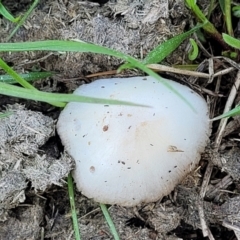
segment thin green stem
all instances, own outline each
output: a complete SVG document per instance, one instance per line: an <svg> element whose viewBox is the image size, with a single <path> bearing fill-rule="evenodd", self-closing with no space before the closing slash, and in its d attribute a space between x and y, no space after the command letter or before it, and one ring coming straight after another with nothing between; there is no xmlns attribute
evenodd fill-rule
<svg viewBox="0 0 240 240"><path fill-rule="evenodd" d="M40 92L37 89L28 82L25 80L16 72L10 67L0 58L0 67L2 67L6 72L7 73L13 77L16 81L24 87L24 88L33 90L37 92ZM63 107L67 104L60 102L53 102L49 103L51 104L58 107Z"/></svg>
<svg viewBox="0 0 240 240"><path fill-rule="evenodd" d="M74 231L75 235L75 239L78 240L82 239L81 238L80 235L80 231L79 229L77 216L76 211L74 198L74 194L73 183L71 173L69 173L68 178L68 189L70 202L72 217Z"/></svg>
<svg viewBox="0 0 240 240"><path fill-rule="evenodd" d="M17 74L21 77L26 81L28 82L32 82L37 80L46 78L54 75L54 73L52 72L28 72L30 73L21 74ZM5 83L11 84L15 84L18 83L12 76L8 75L0 75L0 82Z"/></svg>
<svg viewBox="0 0 240 240"><path fill-rule="evenodd" d="M29 42L15 43L4 43L0 44L0 51L6 52L10 51L14 52L19 51L34 51L38 50L45 51L43 50L52 51L62 51L85 52L89 52L102 54L116 57L124 60L130 63L137 68L139 68L146 73L151 76L171 90L180 98L195 112L196 111L192 104L174 88L166 81L157 74L136 59L132 57L121 52L104 47L81 41L78 42L74 41L49 40L48 40L46 41Z"/></svg>
<svg viewBox="0 0 240 240"><path fill-rule="evenodd" d="M10 35L7 39L8 42L12 37L23 24L28 17L31 13L37 4L38 4L39 0L34 0L34 1L28 10L20 20L17 25L13 30Z"/></svg>
<svg viewBox="0 0 240 240"><path fill-rule="evenodd" d="M111 231L113 235L115 240L120 240L120 238L118 234L114 224L109 213L107 208L105 204L101 204L100 202L100 206L104 216L110 228L110 232Z"/></svg>
<svg viewBox="0 0 240 240"><path fill-rule="evenodd" d="M17 80L19 84L20 84L25 88L29 89L38 90L31 85L31 84L26 81L20 76L10 67L0 58L0 67L1 67L10 75L15 79Z"/></svg>
<svg viewBox="0 0 240 240"><path fill-rule="evenodd" d="M215 0L211 0L209 5L207 19L209 20L213 10L214 6Z"/></svg>
<svg viewBox="0 0 240 240"><path fill-rule="evenodd" d="M227 31L230 36L234 36L233 30L232 27L232 23L231 8L231 0L225 0L225 15L226 25Z"/></svg>
<svg viewBox="0 0 240 240"><path fill-rule="evenodd" d="M1 2L0 0L0 15L4 16L5 18L14 23L19 21L20 17L14 18L14 17L4 6Z"/></svg>
<svg viewBox="0 0 240 240"><path fill-rule="evenodd" d="M195 16L199 23L204 23L203 28L207 33L219 42L224 49L229 49L229 46L223 41L222 36L210 21L208 21L208 20L204 14L200 9L194 0L185 0L185 1L187 5L191 10Z"/></svg>

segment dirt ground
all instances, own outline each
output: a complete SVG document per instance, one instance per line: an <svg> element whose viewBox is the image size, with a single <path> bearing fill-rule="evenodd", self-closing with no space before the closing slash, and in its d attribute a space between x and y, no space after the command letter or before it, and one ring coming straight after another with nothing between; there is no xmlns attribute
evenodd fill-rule
<svg viewBox="0 0 240 240"><path fill-rule="evenodd" d="M29 240L42 239L49 240L74 239L66 180L67 175L74 167L74 161L66 154L54 127L61 110L47 104L7 97L0 95L0 108L2 112L8 111L12 113L9 117L0 119L0 240L24 239ZM145 204L132 208L126 208L118 206L108 206L111 216L122 239L151 240L202 239L235 240L240 229L240 183L239 179L240 165L239 132L240 117L234 117L229 120L223 131L219 133L219 121L212 124L212 134L209 144L199 164L199 168L193 172L169 195L155 203ZM118 50L140 59L158 44L186 30L194 20L182 0L155 0L151 1L129 0L90 1L60 0L46 1L42 0L25 23L11 40L13 42L59 39L78 39L98 44ZM53 77L33 83L39 90L53 92L71 92L82 83L88 83L98 78L86 77L90 74L112 70L116 70L122 61L112 57L94 54L83 53L39 52L1 53L1 57L20 74L30 71L52 71L56 73ZM162 75L188 85L201 94L209 104L211 118L222 113L231 90L238 76L235 68L226 75L211 80L164 73ZM87 240L113 239L98 204L75 191L76 203L82 239ZM229 68L232 64L224 59L211 59L202 52L196 63L201 64L203 72L209 72L212 63L215 72ZM186 56L187 40L170 56L165 60L164 65L183 64L190 64ZM23 0L21 1L1 1L16 15L25 12L33 1ZM1 34L0 39L4 42L14 26L2 17L0 23ZM218 46L209 41L205 46L208 51L219 54ZM133 76L143 74L135 70L122 72L119 76ZM222 24L217 16L220 10L216 9L216 14L212 17L216 24ZM210 176L210 180L205 187L204 174ZM239 103L239 95L237 91L233 106ZM202 1L198 2L205 9L207 1ZM217 152L214 148L219 141ZM207 232L209 237L202 236Z"/></svg>

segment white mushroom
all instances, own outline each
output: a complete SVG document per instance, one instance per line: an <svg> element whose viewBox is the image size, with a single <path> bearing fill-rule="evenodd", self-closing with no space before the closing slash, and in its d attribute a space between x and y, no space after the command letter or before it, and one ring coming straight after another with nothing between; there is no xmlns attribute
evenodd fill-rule
<svg viewBox="0 0 240 240"><path fill-rule="evenodd" d="M97 80L89 84L80 86L74 93L79 95L128 101L153 106L150 108L119 105L108 105L81 103L72 102L68 104L62 112L58 120L57 129L63 144L76 163L76 168L73 173L78 189L88 197L105 204L117 204L125 206L133 206L142 202L150 202L155 201L170 193L186 174L195 168L207 142L209 133L209 126L208 109L205 100L189 88L173 81L166 80L195 107L196 113L182 100L174 93L152 77L133 77L131 78L117 78Z"/></svg>

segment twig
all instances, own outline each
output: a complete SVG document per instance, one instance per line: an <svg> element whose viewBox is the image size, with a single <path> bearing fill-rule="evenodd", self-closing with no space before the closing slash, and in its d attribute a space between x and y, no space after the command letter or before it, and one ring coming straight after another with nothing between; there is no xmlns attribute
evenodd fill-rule
<svg viewBox="0 0 240 240"><path fill-rule="evenodd" d="M169 72L179 74L196 77L199 77L207 79L211 78L212 79L218 76L227 74L235 69L234 67L230 67L228 68L215 73L209 74L196 71L184 70L173 67L171 67L159 64L151 64L147 65L150 69L156 72ZM89 78L107 75L113 75L117 74L117 70L112 70L108 71L100 72L88 75L85 77Z"/></svg>
<svg viewBox="0 0 240 240"><path fill-rule="evenodd" d="M204 237L208 236L211 240L212 235L206 223L203 210L203 201L207 188L211 175L213 168L213 159L208 165L206 171L204 175L203 181L200 192L199 197L199 203L198 207L199 215L201 223L203 234ZM224 110L223 114L224 113L228 112L231 108L239 88L240 82L240 71L238 71L234 85L233 85L227 101ZM215 155L218 151L223 135L224 129L225 129L228 118L224 118L222 119L221 119L219 127L218 126L217 136L215 140L214 146L214 150L212 156L212 160L215 156Z"/></svg>
<svg viewBox="0 0 240 240"><path fill-rule="evenodd" d="M226 221L223 221L222 225L225 227L234 231L235 235L236 236L238 240L240 240L240 227L232 224L229 222L225 220Z"/></svg>
<svg viewBox="0 0 240 240"><path fill-rule="evenodd" d="M24 15L20 20L17 25L13 30L10 35L7 39L8 42L17 31L24 23L25 21L32 12L37 5L39 1L40 0L34 0L34 1L30 7Z"/></svg>
<svg viewBox="0 0 240 240"><path fill-rule="evenodd" d="M233 85L231 90L227 101L224 109L223 113L230 111L235 98L240 85L240 71L238 71L235 82ZM215 148L218 148L220 145L222 139L223 133L227 123L228 119L229 118L224 118L222 119L221 119L217 134L217 136L215 142Z"/></svg>
<svg viewBox="0 0 240 240"><path fill-rule="evenodd" d="M233 67L229 67L229 68L216 72L213 76L213 78L217 77L221 75L221 76L229 73L235 70L237 70Z"/></svg>
<svg viewBox="0 0 240 240"><path fill-rule="evenodd" d="M206 78L209 78L209 74L195 71L184 70L167 66L158 64L149 64L146 66L153 70L157 72L169 72L181 74L190 76Z"/></svg>

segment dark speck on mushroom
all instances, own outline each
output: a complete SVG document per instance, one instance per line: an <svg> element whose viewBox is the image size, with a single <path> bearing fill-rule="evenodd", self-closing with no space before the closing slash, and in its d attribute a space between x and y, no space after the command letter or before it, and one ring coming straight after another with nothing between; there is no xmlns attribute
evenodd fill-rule
<svg viewBox="0 0 240 240"><path fill-rule="evenodd" d="M109 129L108 125L105 125L103 128L104 133L105 132L108 131L108 127Z"/></svg>
<svg viewBox="0 0 240 240"><path fill-rule="evenodd" d="M93 166L90 167L90 172L93 173L95 172L95 167Z"/></svg>

